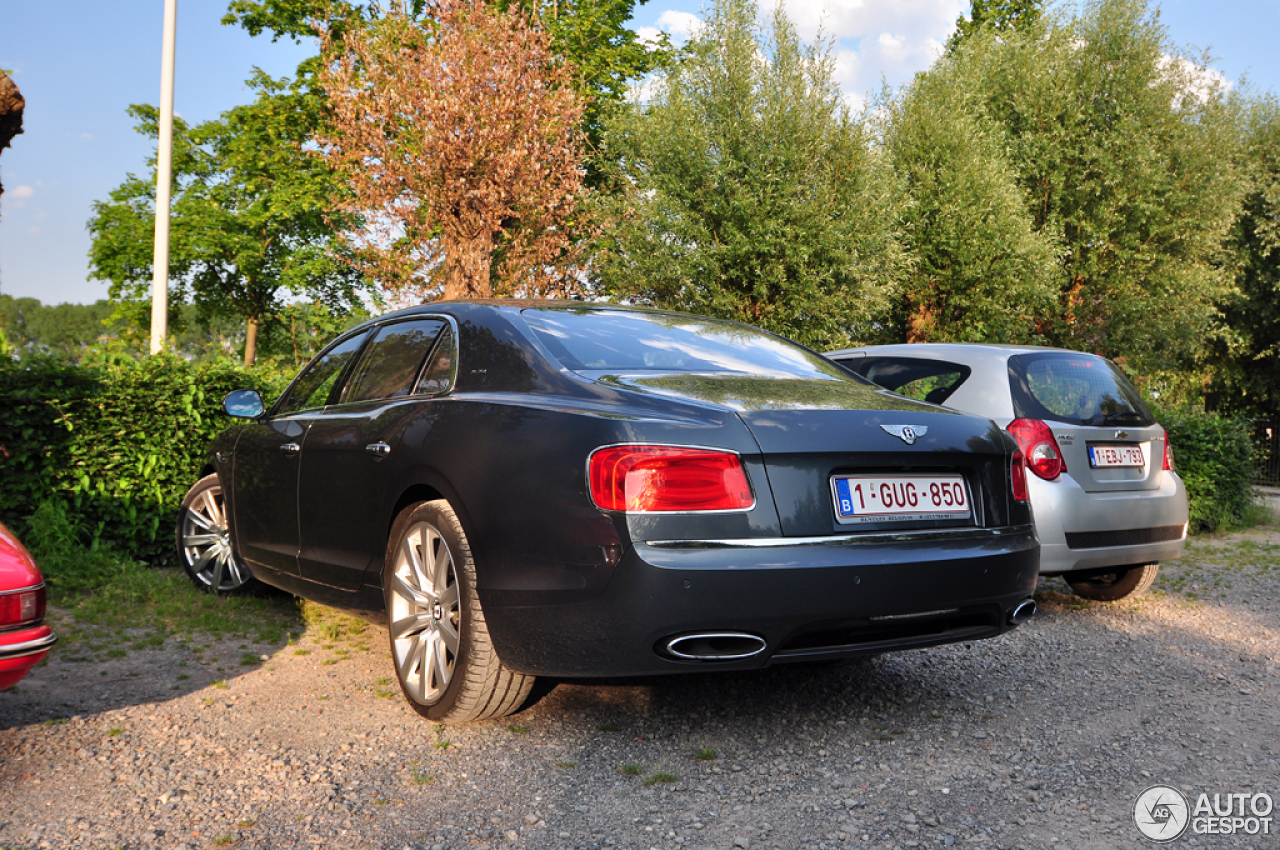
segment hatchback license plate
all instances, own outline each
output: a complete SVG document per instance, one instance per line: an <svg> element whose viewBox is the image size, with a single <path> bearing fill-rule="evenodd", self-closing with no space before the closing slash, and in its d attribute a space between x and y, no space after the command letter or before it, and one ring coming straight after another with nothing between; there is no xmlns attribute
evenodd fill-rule
<svg viewBox="0 0 1280 850"><path fill-rule="evenodd" d="M1145 467L1145 457L1141 446L1133 445L1089 445L1088 450L1090 464L1091 468L1140 468Z"/></svg>
<svg viewBox="0 0 1280 850"><path fill-rule="evenodd" d="M897 476L836 476L832 478L832 487L838 521L844 524L855 524L875 520L962 520L971 517L970 498L962 475L901 475Z"/></svg>

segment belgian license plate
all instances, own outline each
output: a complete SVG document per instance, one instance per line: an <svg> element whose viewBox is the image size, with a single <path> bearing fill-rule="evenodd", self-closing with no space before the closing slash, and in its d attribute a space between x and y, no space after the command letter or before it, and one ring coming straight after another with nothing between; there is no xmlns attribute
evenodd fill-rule
<svg viewBox="0 0 1280 850"><path fill-rule="evenodd" d="M1093 468L1141 468L1145 466L1145 457L1141 446L1135 445L1088 445L1089 464Z"/></svg>
<svg viewBox="0 0 1280 850"><path fill-rule="evenodd" d="M971 517L970 498L962 475L876 475L833 476L832 487L838 521L845 524L855 524L876 520L962 520Z"/></svg>

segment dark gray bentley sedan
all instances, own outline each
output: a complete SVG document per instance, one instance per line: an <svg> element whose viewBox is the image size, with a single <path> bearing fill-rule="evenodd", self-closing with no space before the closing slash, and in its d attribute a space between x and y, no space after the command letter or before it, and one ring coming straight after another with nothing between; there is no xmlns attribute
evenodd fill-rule
<svg viewBox="0 0 1280 850"><path fill-rule="evenodd" d="M411 706L430 719L447 722L508 715L526 701L535 677L607 676L757 668L778 663L829 660L998 635L1031 616L1039 552L1018 448L994 423L890 394L802 346L749 326L676 313L571 302L495 301L433 304L384 316L345 333L313 360L270 407L252 390L229 394L224 408L244 421L215 440L203 476L185 499L178 526L179 555L196 584L220 593L244 591L261 582L386 621L397 675Z"/></svg>

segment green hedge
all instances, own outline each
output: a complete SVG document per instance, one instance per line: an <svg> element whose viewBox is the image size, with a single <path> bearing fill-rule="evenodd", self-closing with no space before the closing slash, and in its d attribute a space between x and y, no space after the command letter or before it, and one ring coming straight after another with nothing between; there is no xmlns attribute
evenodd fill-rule
<svg viewBox="0 0 1280 850"><path fill-rule="evenodd" d="M169 355L136 360L124 358L88 366L51 358L0 359L0 519L20 531L40 504L54 496L63 501L85 543L98 540L152 564L172 560L172 527L182 497L198 476L210 440L232 423L221 411L221 398L232 389L251 386L274 398L288 378L278 373L219 362L192 363Z"/></svg>
<svg viewBox="0 0 1280 850"><path fill-rule="evenodd" d="M1191 530L1196 531L1213 531L1241 523L1254 499L1251 480L1255 470L1254 450L1248 422L1201 411L1164 409L1157 412L1158 419L1168 433L1173 450L1176 470L1185 483L1189 499Z"/></svg>

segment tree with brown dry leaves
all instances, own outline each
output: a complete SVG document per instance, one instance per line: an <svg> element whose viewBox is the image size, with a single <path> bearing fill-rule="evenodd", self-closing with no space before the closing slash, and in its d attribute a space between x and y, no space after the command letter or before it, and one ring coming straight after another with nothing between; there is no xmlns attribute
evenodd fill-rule
<svg viewBox="0 0 1280 850"><path fill-rule="evenodd" d="M397 7L362 28L345 33L338 45L328 38L323 55L332 57L319 76L332 104L332 126L318 141L326 158L347 177L354 196L344 211L362 216L368 226L347 236L365 273L390 292L416 291L428 298L483 298L498 295L541 297L572 294L581 287L579 206L584 194L583 98L573 87L573 67L551 52L548 35L515 11L502 12L479 0L437 0L419 22Z"/></svg>

